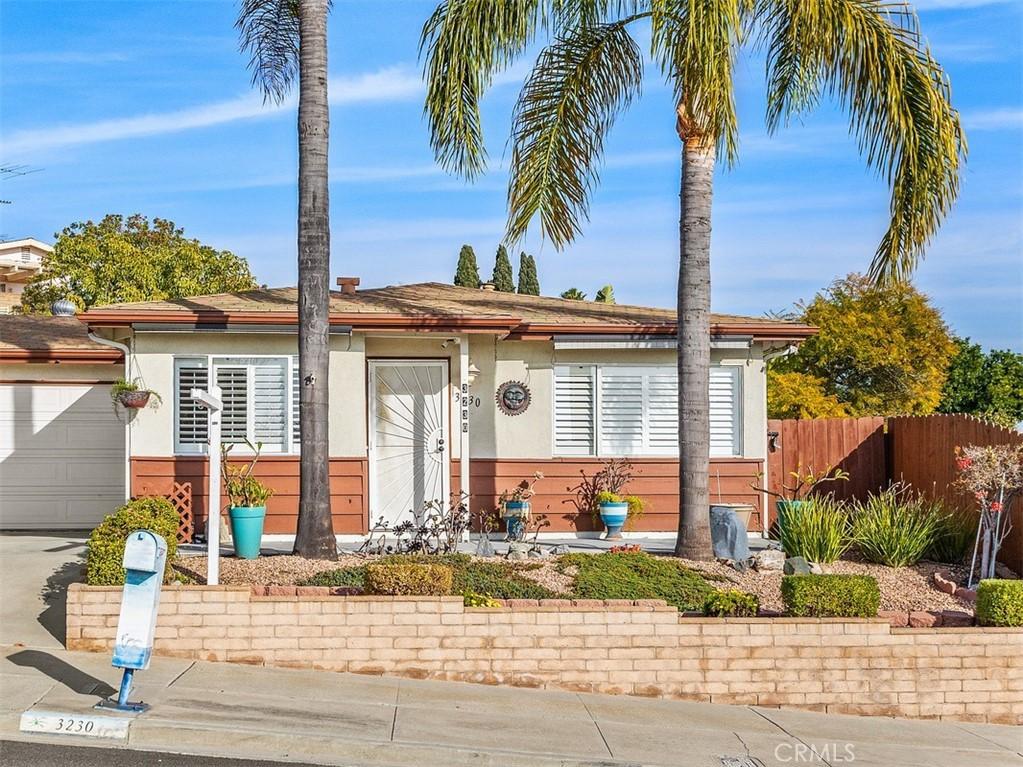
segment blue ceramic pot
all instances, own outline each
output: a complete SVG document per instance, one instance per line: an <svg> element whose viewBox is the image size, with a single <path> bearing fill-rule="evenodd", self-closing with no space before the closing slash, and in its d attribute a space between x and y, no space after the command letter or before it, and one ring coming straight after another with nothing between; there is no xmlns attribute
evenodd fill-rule
<svg viewBox="0 0 1023 767"><path fill-rule="evenodd" d="M503 517L505 522L507 533L507 540L513 541L517 541L523 538L525 530L525 525L524 520L530 515L531 505L529 501L507 501L504 505Z"/></svg>
<svg viewBox="0 0 1023 767"><path fill-rule="evenodd" d="M230 507L229 512L232 538L236 554L239 558L254 559L259 556L266 512L266 506L259 507Z"/></svg>
<svg viewBox="0 0 1023 767"><path fill-rule="evenodd" d="M607 502L599 504L599 510L602 521L606 528L605 539L622 539L621 531L628 518L628 503L624 502Z"/></svg>

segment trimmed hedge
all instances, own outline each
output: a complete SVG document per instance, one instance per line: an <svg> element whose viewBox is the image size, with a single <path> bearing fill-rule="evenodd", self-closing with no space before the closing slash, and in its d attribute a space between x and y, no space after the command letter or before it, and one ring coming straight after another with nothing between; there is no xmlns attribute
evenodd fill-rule
<svg viewBox="0 0 1023 767"><path fill-rule="evenodd" d="M759 610L759 599L756 595L733 589L717 590L706 598L703 607L704 615L712 617L756 617Z"/></svg>
<svg viewBox="0 0 1023 767"><path fill-rule="evenodd" d="M340 587L360 589L365 589L366 566L353 567L322 571L310 577L296 582L300 586L317 586Z"/></svg>
<svg viewBox="0 0 1023 767"><path fill-rule="evenodd" d="M1013 580L985 579L981 581L977 590L976 614L979 625L986 626L1019 627L1023 625L1023 580Z"/></svg>
<svg viewBox="0 0 1023 767"><path fill-rule="evenodd" d="M87 543L86 584L104 586L124 584L125 572L122 566L126 539L134 531L143 529L150 530L163 538L167 545L166 565L163 582L169 582L172 574L172 565L176 552L179 515L169 500L161 497L145 497L130 501L105 518L92 532Z"/></svg>
<svg viewBox="0 0 1023 767"><path fill-rule="evenodd" d="M782 599L788 614L797 617L854 617L867 618L876 616L880 602L880 592L876 581L872 576L835 574L819 575L783 575L781 587Z"/></svg>
<svg viewBox="0 0 1023 767"><path fill-rule="evenodd" d="M441 596L451 594L453 576L452 569L445 565L408 563L410 564L371 564L366 566L365 581L366 591L371 594L386 595Z"/></svg>

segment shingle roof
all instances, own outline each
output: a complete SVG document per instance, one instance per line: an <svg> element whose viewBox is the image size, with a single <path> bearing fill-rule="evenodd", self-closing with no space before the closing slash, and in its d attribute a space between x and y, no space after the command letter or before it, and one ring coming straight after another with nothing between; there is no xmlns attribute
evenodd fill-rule
<svg viewBox="0 0 1023 767"><path fill-rule="evenodd" d="M668 327L675 324L674 310L533 296L465 288L441 283L430 282L360 290L352 295L332 291L330 311L333 319L359 324L381 318L435 321L454 320L494 321L512 327L519 326L556 327L580 331L613 328L619 332L632 328ZM288 287L156 301L118 304L94 308L82 316L83 321L110 324L120 319L127 321L137 318L174 320L183 317L249 317L269 320L273 315L293 316L297 310L297 288ZM712 314L711 326L751 326L804 336L806 326L777 320L726 314Z"/></svg>
<svg viewBox="0 0 1023 767"><path fill-rule="evenodd" d="M113 361L121 358L120 352L108 346L94 342L89 338L86 326L75 317L63 317L32 315L0 315L0 360L49 361L56 359L95 361Z"/></svg>

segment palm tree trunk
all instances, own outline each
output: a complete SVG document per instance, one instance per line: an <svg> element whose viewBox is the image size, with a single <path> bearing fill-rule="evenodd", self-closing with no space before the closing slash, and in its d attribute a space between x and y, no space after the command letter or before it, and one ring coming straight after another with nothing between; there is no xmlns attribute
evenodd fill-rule
<svg viewBox="0 0 1023 767"><path fill-rule="evenodd" d="M712 559L709 519L709 460L710 270L711 213L715 156L714 142L703 139L683 136L682 173L680 196L680 261L677 298L678 324L677 328L679 419L679 491L680 503L678 533L675 549L676 556L699 560Z"/></svg>
<svg viewBox="0 0 1023 767"><path fill-rule="evenodd" d="M294 553L306 557L335 560L337 554L330 507L328 433L329 290L330 248L328 181L328 151L329 117L327 85L327 22L328 0L300 0L300 20L299 73L300 91L298 113L299 159L298 266L298 322L300 387L299 402L300 443L300 499Z"/></svg>

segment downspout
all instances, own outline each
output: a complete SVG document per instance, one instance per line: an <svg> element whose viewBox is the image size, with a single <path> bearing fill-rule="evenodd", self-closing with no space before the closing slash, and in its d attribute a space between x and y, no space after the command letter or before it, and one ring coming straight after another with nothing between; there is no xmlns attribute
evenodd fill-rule
<svg viewBox="0 0 1023 767"><path fill-rule="evenodd" d="M126 418L124 429L124 496L125 502L129 501L131 496L130 455L130 423ZM124 379L130 381L130 348L125 344L101 337L89 330L88 335L89 339L99 344L119 350L124 355L125 368Z"/></svg>
<svg viewBox="0 0 1023 767"><path fill-rule="evenodd" d="M783 347L766 348L762 356L765 366L765 398L764 407L765 417L767 412L766 393L767 362L793 354L798 350L797 344L791 343ZM763 537L768 540L770 528L768 495L761 492L763 515ZM769 439L769 434L765 434L764 454L765 458L764 470L765 488L769 459L769 453L773 440Z"/></svg>

